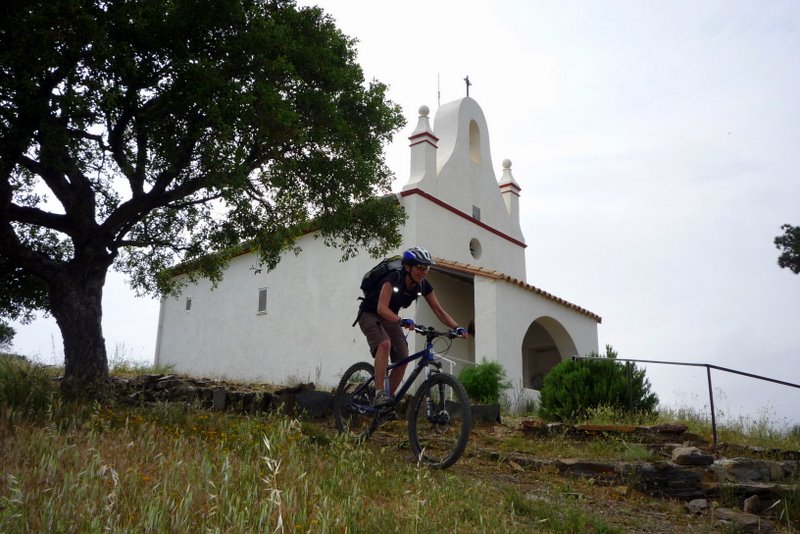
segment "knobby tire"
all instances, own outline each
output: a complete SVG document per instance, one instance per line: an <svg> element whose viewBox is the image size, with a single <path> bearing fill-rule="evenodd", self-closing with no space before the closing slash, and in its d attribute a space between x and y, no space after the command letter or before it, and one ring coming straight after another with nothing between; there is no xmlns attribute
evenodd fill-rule
<svg viewBox="0 0 800 534"><path fill-rule="evenodd" d="M374 398L374 368L372 364L362 361L351 366L343 375L337 388L334 404L335 423L338 430L342 433L349 434L355 441L361 441L368 438L376 428L376 421L373 412L359 413L359 406L370 407Z"/></svg>
<svg viewBox="0 0 800 534"><path fill-rule="evenodd" d="M408 426L410 445L415 456L420 462L436 468L446 468L456 462L466 447L472 425L471 407L466 391L461 383L451 375L437 372L424 382L413 399L408 416ZM433 411L428 415L428 400L429 400Z"/></svg>

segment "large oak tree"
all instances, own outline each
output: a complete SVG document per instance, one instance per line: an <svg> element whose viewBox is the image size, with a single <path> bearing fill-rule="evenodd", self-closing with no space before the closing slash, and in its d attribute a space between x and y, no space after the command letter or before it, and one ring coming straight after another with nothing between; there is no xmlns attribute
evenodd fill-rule
<svg viewBox="0 0 800 534"><path fill-rule="evenodd" d="M356 59L355 41L339 32L333 20L317 8L300 8L291 0L6 0L0 10L0 187L0 316L24 319L37 309L53 314L64 339L65 374L62 389L69 396L96 396L103 391L109 370L101 325L103 288L109 268L123 271L140 294L168 291L175 279L158 275L179 262L184 273L218 280L232 247L248 246L266 267L274 267L281 254L296 247L296 239L311 230L348 257L363 249L375 255L399 244L398 228L404 216L396 203L377 200L390 188L391 174L384 163L383 148L403 122L399 108L387 99L383 83L366 81Z"/></svg>

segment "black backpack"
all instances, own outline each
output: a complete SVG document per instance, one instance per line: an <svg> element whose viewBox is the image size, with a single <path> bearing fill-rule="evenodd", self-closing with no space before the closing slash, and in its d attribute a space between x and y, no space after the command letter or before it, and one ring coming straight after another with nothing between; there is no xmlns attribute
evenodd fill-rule
<svg viewBox="0 0 800 534"><path fill-rule="evenodd" d="M384 259L363 275L360 287L363 293L362 299L368 299L380 290L379 284L390 272L402 270L402 256L396 255Z"/></svg>
<svg viewBox="0 0 800 534"><path fill-rule="evenodd" d="M373 298L377 300L377 295L380 290L379 284L383 281L388 274L394 271L400 271L403 269L402 262L403 258L399 255L395 255L384 259L364 274L360 287L364 295L358 299L362 301L359 307L359 311L353 326L357 323L363 310L364 303L369 299Z"/></svg>

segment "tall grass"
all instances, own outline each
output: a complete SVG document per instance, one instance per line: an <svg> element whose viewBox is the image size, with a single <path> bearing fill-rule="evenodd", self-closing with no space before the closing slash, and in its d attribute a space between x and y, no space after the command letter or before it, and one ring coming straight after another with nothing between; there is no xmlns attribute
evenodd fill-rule
<svg viewBox="0 0 800 534"><path fill-rule="evenodd" d="M734 418L718 416L716 423L718 442L789 451L800 451L800 435L786 423L781 423L764 411L755 418L740 416ZM686 424L689 431L711 439L713 430L710 414L687 408L681 408L672 410L662 410L659 415L658 422L676 422Z"/></svg>
<svg viewBox="0 0 800 534"><path fill-rule="evenodd" d="M740 416L734 418L717 416L716 424L718 441L722 443L732 443L774 449L800 451L800 433L786 423L782 424L767 411L763 411L755 418ZM687 431L711 440L713 433L712 421L709 413L692 408L663 408L659 411L651 414L633 413L613 409L606 407L591 409L583 422L597 424L655 425L665 423L685 424Z"/></svg>
<svg viewBox="0 0 800 534"><path fill-rule="evenodd" d="M117 343L114 348L108 359L109 371L112 376L143 374L170 374L174 372L174 365L157 365L145 362L132 356L132 352L127 349L124 344Z"/></svg>
<svg viewBox="0 0 800 534"><path fill-rule="evenodd" d="M562 531L574 531L570 525L600 523L577 509L565 509L561 517L557 511L520 506L525 497L512 497L494 484L435 471L404 460L401 454L385 454L374 446L356 446L338 437L320 439L319 428L278 415L261 419L163 405L153 409L124 410L97 405L74 413L56 425L23 421L1 430L4 478L0 484L0 532L28 532L366 532L383 531L406 532L527 532L546 514L551 530L563 516Z"/></svg>
<svg viewBox="0 0 800 534"><path fill-rule="evenodd" d="M130 408L99 404L88 405L60 404L50 376L23 360L15 359L2 368L4 418L0 418L0 532L366 532L383 531L406 532L529 532L545 512L521 506L525 496L512 497L494 482L431 470L408 461L408 455L383 450L375 443L359 447L313 423L302 423L279 414L259 418L201 410L191 406L172 404ZM567 506L561 512L547 509L548 530L571 532L577 516L580 524L602 524L578 508ZM43 411L26 408L28 402L40 407L44 398L51 402ZM40 389L46 396L29 393Z"/></svg>
<svg viewBox="0 0 800 534"><path fill-rule="evenodd" d="M45 413L50 407L55 398L57 387L54 380L55 376L51 370L43 365L31 362L21 356L10 354L0 353L0 411L0 415L7 417L12 417L17 414L29 417L36 417Z"/></svg>
<svg viewBox="0 0 800 534"><path fill-rule="evenodd" d="M564 495L574 495L574 483L548 492L545 478L533 486L502 481L470 464L478 459L467 455L450 471L434 471L411 462L403 439L386 443L376 439L358 447L317 423L297 421L277 413L260 418L206 411L188 405L168 404L134 408L100 404L67 406L58 401L58 390L46 369L15 358L0 367L0 414L0 532L371 532L378 531L401 532L618 532L603 519L603 512ZM639 457L646 453L620 443L618 454ZM547 446L565 451L564 443L551 443ZM545 492L545 501L531 493Z"/></svg>

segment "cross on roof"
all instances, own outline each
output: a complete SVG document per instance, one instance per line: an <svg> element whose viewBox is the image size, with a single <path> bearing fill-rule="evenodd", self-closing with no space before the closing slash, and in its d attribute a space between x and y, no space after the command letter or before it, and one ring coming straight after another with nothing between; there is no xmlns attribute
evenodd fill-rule
<svg viewBox="0 0 800 534"><path fill-rule="evenodd" d="M466 86L466 96L469 97L469 88L472 84L469 79L469 78L468 74L464 79Z"/></svg>

